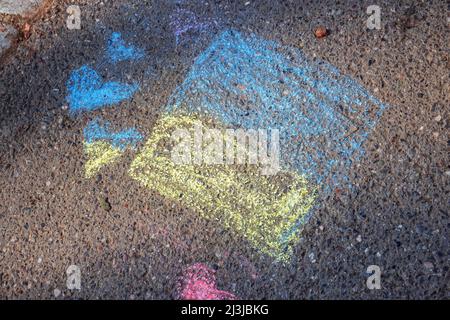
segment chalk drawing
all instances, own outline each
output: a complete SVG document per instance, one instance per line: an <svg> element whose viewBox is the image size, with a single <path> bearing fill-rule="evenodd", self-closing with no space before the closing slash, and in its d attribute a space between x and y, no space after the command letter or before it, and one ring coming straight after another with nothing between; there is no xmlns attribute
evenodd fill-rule
<svg viewBox="0 0 450 320"><path fill-rule="evenodd" d="M84 148L88 158L88 160L85 165L85 175L88 179L93 176L105 165L112 163L122 155L127 148L135 149L137 145L144 137L134 128L130 128L117 132L110 131L110 125L107 121L103 124L100 123L99 119L95 119L88 124L84 130Z"/></svg>
<svg viewBox="0 0 450 320"><path fill-rule="evenodd" d="M226 226L242 234L255 248L279 260L287 261L292 251L292 243L299 239L298 231L312 213L317 185L321 194L329 192L338 186L345 185L350 187L348 172L353 162L358 160L364 153L363 144L381 116L386 106L372 96L357 82L342 74L334 67L322 61L311 60L298 49L282 46L274 42L261 39L254 35L244 36L233 30L222 32L197 59L183 82L175 91L165 109L165 116L155 130L142 153L135 159L130 170L131 176L150 188L158 190L162 195L181 202L197 211L204 217L220 219ZM276 128L280 130L284 172L290 176L289 191L283 194L279 178L268 180L249 171L243 173L235 168L220 167L186 166L176 167L155 147L158 140L167 139L170 127L191 123L195 118L212 119L228 127L249 129L266 128Z"/></svg>
<svg viewBox="0 0 450 320"><path fill-rule="evenodd" d="M132 45L127 43L122 39L122 35L118 32L113 32L108 42L107 51L108 58L114 63L126 60L136 60L140 59L144 57L144 51L136 48Z"/></svg>
<svg viewBox="0 0 450 320"><path fill-rule="evenodd" d="M187 113L198 112L220 120L224 124L246 129L263 128L279 128L281 135L282 154L284 167L305 175L315 183L331 190L335 187L348 182L347 173L353 161L357 160L364 152L362 146L372 128L373 129L386 106L372 96L360 85L350 78L341 74L336 68L324 62L311 60L298 49L282 46L274 42L261 39L254 35L244 36L233 30L222 32L197 59L183 82L175 91L167 105L166 112L182 112Z"/></svg>
<svg viewBox="0 0 450 320"><path fill-rule="evenodd" d="M84 149L88 159L85 165L85 177L90 178L97 174L100 169L106 165L112 163L122 155L122 153L120 149L114 147L109 143L105 141L99 141L92 143L88 143L84 142Z"/></svg>
<svg viewBox="0 0 450 320"><path fill-rule="evenodd" d="M212 269L201 263L195 263L184 270L183 274L180 278L177 284L177 298L184 300L235 300L237 299L235 295L231 293L217 289L215 270Z"/></svg>
<svg viewBox="0 0 450 320"><path fill-rule="evenodd" d="M250 35L245 36L234 30L228 30L217 36L206 50L198 56L182 84L176 88L143 149L133 161L129 171L130 176L148 188L155 190L166 197L196 211L204 218L217 220L225 227L240 235L259 251L283 262L289 261L295 244L300 238L299 229L312 214L315 199L339 187L351 187L348 174L352 164L364 154L363 144L378 121L386 107L359 84L327 63L310 59L299 50ZM172 161L169 149L173 146L171 139L172 131L181 129L192 130L198 122L214 127L253 130L263 128L279 130L281 141L282 170L274 176L259 175L258 167L242 166L190 164L178 165ZM70 91L74 109L94 109L99 106L115 103L128 98L137 90L137 86L102 82L94 70L84 66L72 75L69 88L78 88ZM123 151L122 136L133 135L133 131L112 135L93 124L87 132L86 152L93 158L87 165L86 175L91 176L102 166L115 160ZM179 37L192 28L187 25L175 31ZM91 86L94 82L94 93L87 92ZM135 146L130 139L125 146ZM194 17L183 21L197 22Z"/></svg>
<svg viewBox="0 0 450 320"><path fill-rule="evenodd" d="M105 121L102 125L97 117L88 124L84 130L84 135L86 143L92 143L99 140L106 140L111 142L112 146L120 149L123 151L126 147L130 146L134 149L140 141L142 141L143 137L136 129L132 128L125 129L121 131L117 132L113 132L110 128L110 123Z"/></svg>
<svg viewBox="0 0 450 320"><path fill-rule="evenodd" d="M195 32L200 33L208 30L213 27L217 25L217 20L210 18L202 18L198 17L195 13L189 10L177 7L174 11L170 16L171 21L170 24L173 30L176 40L176 44L179 44L183 42L183 37L185 37L188 32Z"/></svg>
<svg viewBox="0 0 450 320"><path fill-rule="evenodd" d="M128 84L111 81L104 81L96 71L90 67L86 65L72 72L67 84L68 92L67 100L70 108L70 113L74 115L84 111L92 111L105 106L110 106L119 103L132 97L139 87L137 84Z"/></svg>
<svg viewBox="0 0 450 320"><path fill-rule="evenodd" d="M162 195L195 210L202 216L209 219L218 219L227 228L232 230L246 238L255 248L281 261L286 261L292 253L292 245L298 241L298 234L293 233L286 235L301 218L305 216L312 206L315 196L314 189L309 185L305 178L294 172L280 172L275 176L271 177L260 175L258 168L249 166L240 167L225 165L177 165L172 160L169 148L172 134L175 130L183 129L190 130L192 138L195 124L200 122L206 128L209 124L208 119L200 118L193 116L176 116L166 115L159 120L144 148L132 163L129 172L131 177L137 180L150 189L156 190Z"/></svg>
<svg viewBox="0 0 450 320"><path fill-rule="evenodd" d="M72 115L78 114L84 111L92 111L107 106L112 106L130 98L134 95L139 88L137 83L130 84L113 81L105 81L94 68L84 64L81 68L73 70L67 82L67 88L68 94L66 98ZM144 51L135 47L131 44L125 43L120 32L113 32L110 38L107 42L106 55L107 60L100 63L96 69L101 68L107 61L115 64L121 61L130 60L139 60L145 56Z"/></svg>

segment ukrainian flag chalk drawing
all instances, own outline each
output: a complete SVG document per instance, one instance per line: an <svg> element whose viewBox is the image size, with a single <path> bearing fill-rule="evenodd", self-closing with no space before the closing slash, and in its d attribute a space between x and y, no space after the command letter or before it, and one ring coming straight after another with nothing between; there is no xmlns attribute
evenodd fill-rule
<svg viewBox="0 0 450 320"><path fill-rule="evenodd" d="M252 246L280 261L288 261L294 245L299 240L299 229L313 211L315 199L339 186L351 186L348 175L351 165L364 154L363 144L376 124L386 106L368 93L362 86L327 63L310 59L299 50L261 39L253 35L245 36L236 31L231 30L221 33L204 52L197 58L183 82L175 90L145 147L131 165L130 175L147 187L196 211L205 218L219 220L226 227L244 236ZM274 176L263 176L253 166L201 165L175 165L168 153L169 137L174 130L182 128L189 130L198 121L210 126L211 122L227 128L254 130L265 128L279 129L281 142L281 171Z"/></svg>
<svg viewBox="0 0 450 320"><path fill-rule="evenodd" d="M85 175L88 179L93 176L104 166L113 162L121 156L125 151L127 147L135 149L137 145L144 137L134 128L130 128L117 132L110 131L110 124L107 122L101 124L99 119L95 119L88 124L84 130L84 146L88 159L85 165Z"/></svg>
<svg viewBox="0 0 450 320"><path fill-rule="evenodd" d="M378 121L386 107L359 84L327 63L309 58L299 50L262 39L254 35L244 35L232 29L217 36L206 50L198 56L184 80L173 92L144 147L132 162L129 173L132 178L170 200L178 202L196 212L204 218L216 220L224 226L247 240L251 246L279 261L288 262L300 235L299 229L313 213L317 200L337 188L351 187L349 176L352 164L358 161L364 153L363 144ZM189 148L187 159L196 158L194 150L199 146L195 137L198 128L216 132L220 138L223 132L236 131L276 133L280 156L276 158L276 171L266 175L263 163L194 162L176 163L173 157L174 131L181 130L187 134L186 146L197 145L194 149ZM94 69L84 66L73 72L68 82L69 100L71 113L94 110L130 99L139 88L138 84L104 81ZM85 168L85 177L92 177L104 166L115 161L124 153L126 148L136 149L143 136L133 128L113 133L108 123L101 124L95 119L84 129L85 148L88 158ZM125 42L118 33L114 33L108 43L108 59L116 63L126 60L140 60L145 52ZM200 149L211 150L202 140Z"/></svg>

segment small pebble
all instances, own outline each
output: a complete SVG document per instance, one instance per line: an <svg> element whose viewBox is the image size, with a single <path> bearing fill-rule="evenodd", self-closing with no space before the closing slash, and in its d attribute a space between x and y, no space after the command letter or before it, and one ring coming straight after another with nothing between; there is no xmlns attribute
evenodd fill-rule
<svg viewBox="0 0 450 320"><path fill-rule="evenodd" d="M108 198L101 195L102 196L98 196L98 199L100 207L104 210L109 212L112 208Z"/></svg>
<svg viewBox="0 0 450 320"><path fill-rule="evenodd" d="M314 32L315 37L319 39L322 38L326 37L328 35L328 31L324 26L320 26L316 28Z"/></svg>
<svg viewBox="0 0 450 320"><path fill-rule="evenodd" d="M425 262L424 265L424 266L427 270L432 271L434 267L433 263L429 262Z"/></svg>
<svg viewBox="0 0 450 320"><path fill-rule="evenodd" d="M362 240L362 239L361 235L358 235L356 239L358 241L356 242L361 242Z"/></svg>
<svg viewBox="0 0 450 320"><path fill-rule="evenodd" d="M56 289L54 289L53 293L56 299L57 298L60 296L61 293L61 289L60 291L57 287Z"/></svg>

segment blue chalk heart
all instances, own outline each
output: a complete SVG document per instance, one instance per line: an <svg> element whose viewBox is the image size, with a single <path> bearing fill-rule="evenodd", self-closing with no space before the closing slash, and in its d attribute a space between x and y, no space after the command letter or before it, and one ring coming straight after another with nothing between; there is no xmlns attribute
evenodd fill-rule
<svg viewBox="0 0 450 320"><path fill-rule="evenodd" d="M118 82L104 82L97 72L88 66L82 66L82 67L72 72L67 84L68 90L67 100L72 114L78 113L84 111L90 111L98 109L104 106L111 106L129 98L132 97L139 87L137 84L126 84Z"/></svg>

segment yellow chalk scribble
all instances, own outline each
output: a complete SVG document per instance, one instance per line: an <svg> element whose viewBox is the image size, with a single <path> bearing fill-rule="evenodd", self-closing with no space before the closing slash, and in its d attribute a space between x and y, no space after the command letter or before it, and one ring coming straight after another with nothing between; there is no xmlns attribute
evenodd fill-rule
<svg viewBox="0 0 450 320"><path fill-rule="evenodd" d="M159 120L143 150L132 163L129 172L131 176L148 188L158 191L162 195L195 210L202 216L209 219L215 218L226 227L244 236L254 247L262 252L282 261L287 261L292 253L292 246L298 239L299 233L290 231L295 230L300 219L306 215L312 206L315 196L315 192L309 188L306 179L294 172L280 171L277 175L271 176L260 175L257 167L245 165L238 166L230 165L177 165L172 161L169 150L172 132L177 129L186 129L192 131L195 122L200 121L198 117L178 115L179 116L165 116ZM203 119L203 125L210 120Z"/></svg>
<svg viewBox="0 0 450 320"><path fill-rule="evenodd" d="M84 142L84 149L87 155L88 159L85 165L85 177L90 178L94 176L102 167L113 162L124 153L118 148L113 147L111 144L105 141L95 141L97 142L90 143Z"/></svg>

